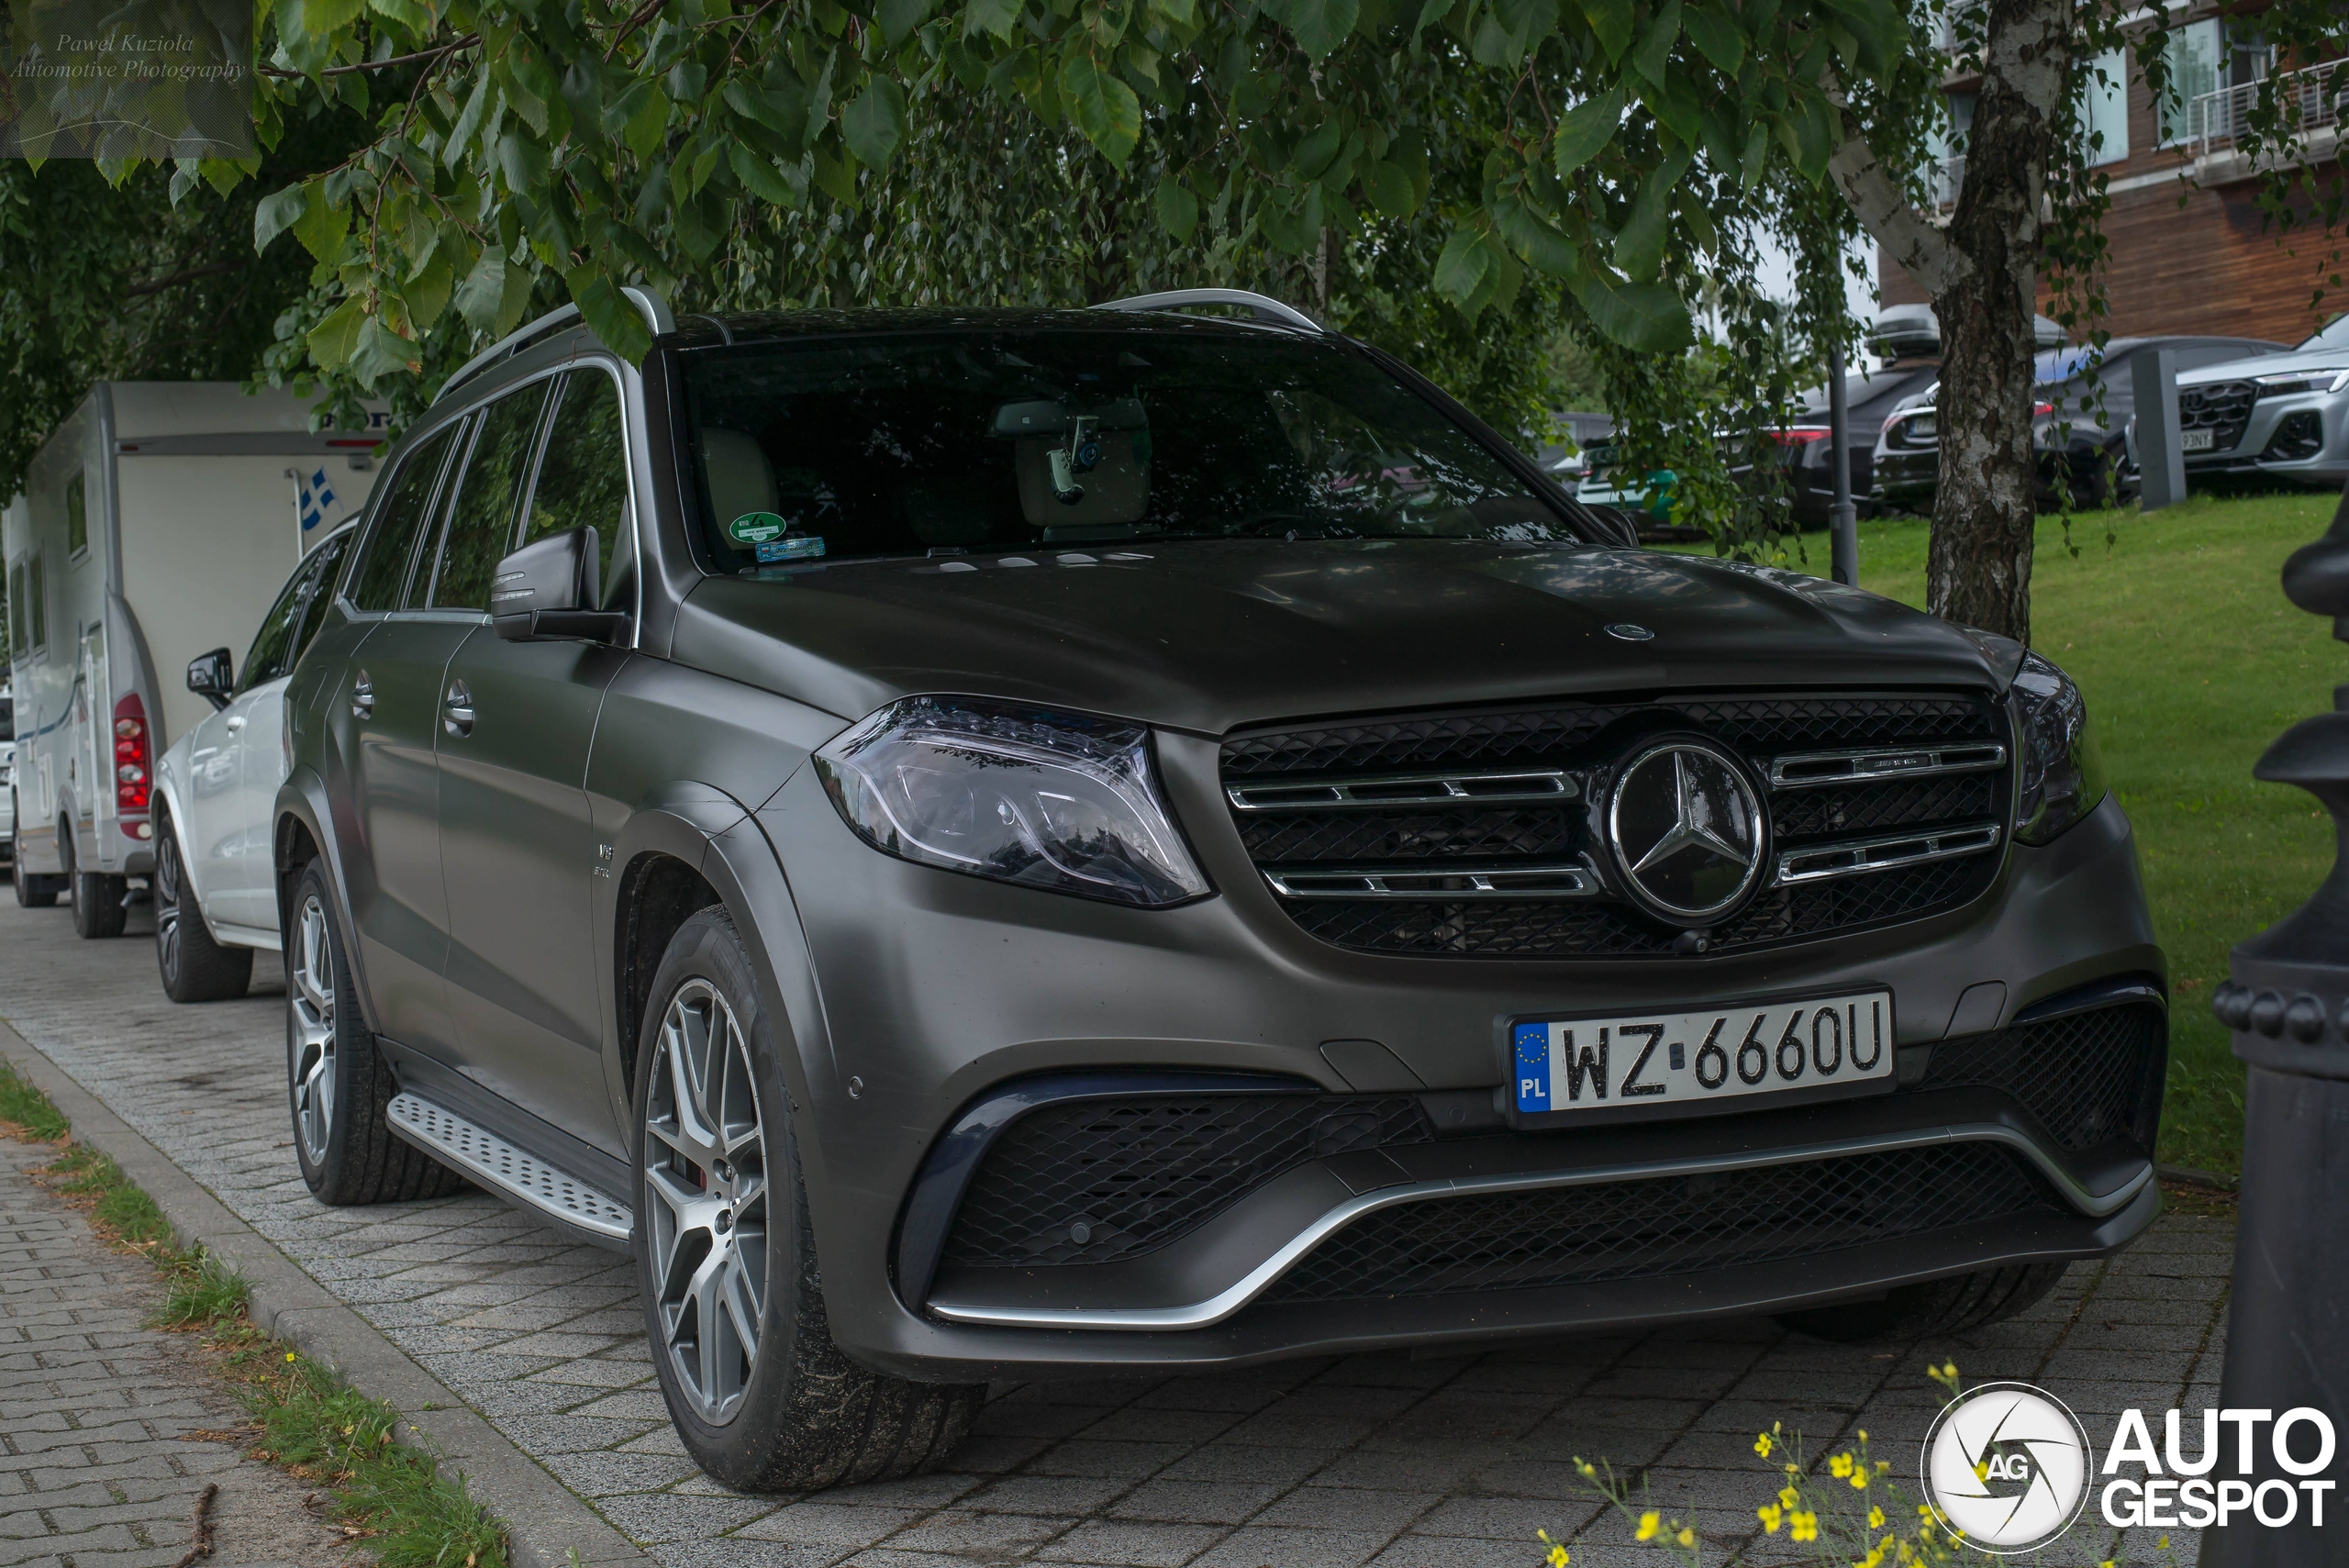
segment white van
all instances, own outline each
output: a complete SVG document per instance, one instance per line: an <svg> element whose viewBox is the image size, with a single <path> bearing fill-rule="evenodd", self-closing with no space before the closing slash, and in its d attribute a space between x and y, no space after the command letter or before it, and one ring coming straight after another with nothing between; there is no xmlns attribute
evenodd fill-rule
<svg viewBox="0 0 2349 1568"><path fill-rule="evenodd" d="M99 383L46 441L0 521L17 740L11 784L18 903L44 906L71 893L76 929L87 937L120 934L135 878L142 899L153 867L150 792L155 762L173 740L210 710L184 683L187 663L220 641L223 629L257 625L309 544L329 533L334 519L359 507L372 485L384 414L373 412L371 430L311 432L309 403L284 391L250 395L231 383ZM332 505L304 511L296 495L332 492Z"/></svg>

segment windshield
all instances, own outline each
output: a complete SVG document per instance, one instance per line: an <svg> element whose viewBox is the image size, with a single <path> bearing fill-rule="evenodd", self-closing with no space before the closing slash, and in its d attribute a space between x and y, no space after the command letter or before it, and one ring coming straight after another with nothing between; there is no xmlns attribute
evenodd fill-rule
<svg viewBox="0 0 2349 1568"><path fill-rule="evenodd" d="M13 741L14 736L12 698L0 697L0 741Z"/></svg>
<svg viewBox="0 0 2349 1568"><path fill-rule="evenodd" d="M2345 313L2333 320L2321 331L2297 346L2299 350L2333 349L2349 350L2349 313Z"/></svg>
<svg viewBox="0 0 2349 1568"><path fill-rule="evenodd" d="M1575 537L1561 515L1492 451L1359 352L1337 342L1223 332L1030 329L930 332L695 351L685 356L685 386L697 470L701 531L714 561L727 570L785 569L810 561L1176 538L1446 538L1567 542Z"/></svg>

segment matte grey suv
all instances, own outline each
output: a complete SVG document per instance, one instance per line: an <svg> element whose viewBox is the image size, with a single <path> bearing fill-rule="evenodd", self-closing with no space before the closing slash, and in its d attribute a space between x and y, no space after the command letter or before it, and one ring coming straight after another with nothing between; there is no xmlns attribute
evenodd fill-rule
<svg viewBox="0 0 2349 1568"><path fill-rule="evenodd" d="M666 317L640 369L561 315L469 365L398 445L286 702L293 768L277 806L292 1099L302 1173L328 1203L427 1196L464 1176L637 1257L660 1384L690 1452L733 1485L804 1488L918 1468L957 1440L987 1379L1211 1368L1369 1348L1449 1345L1760 1312L1835 1338L1970 1327L2029 1305L2071 1261L2121 1248L2151 1221L2167 997L2132 847L2071 682L2023 649L1813 578L1635 549L1447 397L1388 357L1266 301L1202 318L1185 295L1081 312Z"/></svg>

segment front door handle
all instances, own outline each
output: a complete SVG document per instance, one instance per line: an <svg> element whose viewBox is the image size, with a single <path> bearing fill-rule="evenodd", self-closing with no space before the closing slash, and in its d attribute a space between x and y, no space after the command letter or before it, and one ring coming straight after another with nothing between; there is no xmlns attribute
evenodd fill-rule
<svg viewBox="0 0 2349 1568"><path fill-rule="evenodd" d="M234 715L225 719L225 728L232 732L241 731L247 723L247 715Z"/></svg>
<svg viewBox="0 0 2349 1568"><path fill-rule="evenodd" d="M448 687L444 703L444 728L451 736L462 739L469 736L474 722L474 712L469 689L462 680L452 680Z"/></svg>
<svg viewBox="0 0 2349 1568"><path fill-rule="evenodd" d="M351 712L355 717L363 720L372 718L374 709L374 695L370 676L362 670L357 673L353 684L351 701Z"/></svg>

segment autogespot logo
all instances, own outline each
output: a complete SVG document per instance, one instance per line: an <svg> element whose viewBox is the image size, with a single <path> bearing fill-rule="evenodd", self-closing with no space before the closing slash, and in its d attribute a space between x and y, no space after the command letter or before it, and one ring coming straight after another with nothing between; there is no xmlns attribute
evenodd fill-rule
<svg viewBox="0 0 2349 1568"><path fill-rule="evenodd" d="M1976 1385L1945 1407L1924 1441L1922 1480L1926 1497L1943 1524L1978 1550L2000 1555L2033 1551L2063 1535L2078 1518L2087 1499L2095 1460L2085 1429L2065 1405L2038 1388L2015 1382Z"/></svg>

